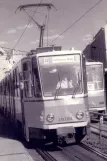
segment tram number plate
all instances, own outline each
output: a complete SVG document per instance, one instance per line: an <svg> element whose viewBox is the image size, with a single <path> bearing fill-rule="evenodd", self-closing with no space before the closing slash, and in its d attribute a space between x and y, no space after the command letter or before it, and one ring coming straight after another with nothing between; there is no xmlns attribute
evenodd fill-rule
<svg viewBox="0 0 107 161"><path fill-rule="evenodd" d="M71 121L72 119L72 117L61 117L63 118L59 118L60 123L62 121Z"/></svg>

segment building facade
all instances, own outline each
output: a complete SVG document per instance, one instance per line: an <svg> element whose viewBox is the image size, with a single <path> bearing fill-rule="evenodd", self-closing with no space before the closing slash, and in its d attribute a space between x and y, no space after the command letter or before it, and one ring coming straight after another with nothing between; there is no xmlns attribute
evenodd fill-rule
<svg viewBox="0 0 107 161"><path fill-rule="evenodd" d="M83 52L87 59L91 59L90 60L98 62L99 60L99 62L103 62L104 66L104 68L107 68L107 25L105 25L105 27L100 29L98 32L95 36L92 42L88 45L86 47Z"/></svg>

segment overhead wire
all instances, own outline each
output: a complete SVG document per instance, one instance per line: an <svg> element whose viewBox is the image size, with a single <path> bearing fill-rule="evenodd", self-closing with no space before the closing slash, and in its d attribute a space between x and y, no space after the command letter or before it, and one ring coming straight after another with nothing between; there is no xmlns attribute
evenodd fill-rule
<svg viewBox="0 0 107 161"><path fill-rule="evenodd" d="M17 42L14 46L13 49L15 49L18 44L23 36L28 27L28 26L32 20L32 19L31 17L26 27L19 38ZM35 14L38 8L38 5L35 11L32 16L32 18ZM41 4L42 0L40 0L40 3L38 4Z"/></svg>
<svg viewBox="0 0 107 161"><path fill-rule="evenodd" d="M50 9L48 7L48 11L47 22L47 47L48 45L48 35L49 33L48 32L49 28L48 30L49 26L49 17Z"/></svg>
<svg viewBox="0 0 107 161"><path fill-rule="evenodd" d="M89 9L81 16L74 22L61 33L54 39L48 44L50 45L55 41L61 36L65 33L70 29L77 23L85 16L94 8L100 3L104 0L100 0L96 3Z"/></svg>

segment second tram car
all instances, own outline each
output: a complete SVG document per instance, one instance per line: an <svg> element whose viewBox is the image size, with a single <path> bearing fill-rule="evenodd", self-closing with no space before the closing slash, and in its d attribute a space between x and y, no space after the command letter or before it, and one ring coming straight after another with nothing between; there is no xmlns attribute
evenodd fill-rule
<svg viewBox="0 0 107 161"><path fill-rule="evenodd" d="M87 79L88 94L89 102L89 110L92 111L103 113L107 112L106 111L106 106L105 93L104 78L104 74L103 63L99 62L86 62Z"/></svg>
<svg viewBox="0 0 107 161"><path fill-rule="evenodd" d="M72 136L75 136L76 142L80 142L87 133L89 129L89 124L90 120L88 106L87 82L86 81L86 72L85 59L81 51L56 51L54 50L50 52L35 53L31 56L25 57L18 63L14 66L10 73L6 75L4 79L0 81L0 108L4 113L11 121L15 123L16 127L21 128L26 139L28 141L33 138L40 139L44 139L49 141L53 141L58 140L69 138Z"/></svg>

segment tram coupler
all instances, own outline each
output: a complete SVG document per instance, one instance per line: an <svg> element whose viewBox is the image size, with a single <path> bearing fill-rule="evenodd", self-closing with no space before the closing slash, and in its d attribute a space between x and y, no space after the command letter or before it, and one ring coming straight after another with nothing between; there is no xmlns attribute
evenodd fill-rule
<svg viewBox="0 0 107 161"><path fill-rule="evenodd" d="M71 133L67 134L58 136L58 144L63 145L73 143L73 142L75 139L73 138L75 138L73 133Z"/></svg>
<svg viewBox="0 0 107 161"><path fill-rule="evenodd" d="M65 136L58 136L58 143L59 145L63 145L66 144L65 138L67 137Z"/></svg>
<svg viewBox="0 0 107 161"><path fill-rule="evenodd" d="M67 144L72 142L73 141L73 137L75 133L75 128L73 127L60 127L57 129L58 143L61 144L65 144L66 143Z"/></svg>

